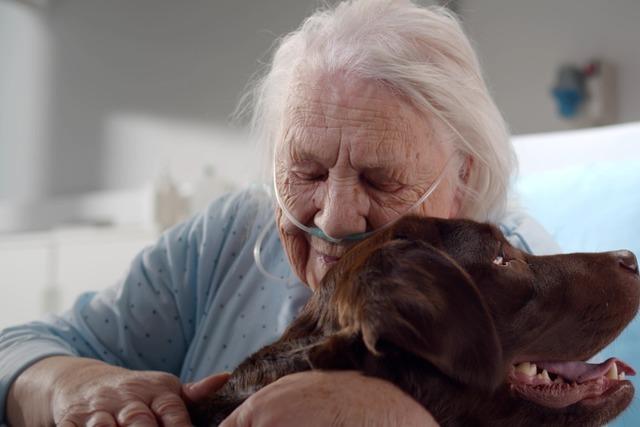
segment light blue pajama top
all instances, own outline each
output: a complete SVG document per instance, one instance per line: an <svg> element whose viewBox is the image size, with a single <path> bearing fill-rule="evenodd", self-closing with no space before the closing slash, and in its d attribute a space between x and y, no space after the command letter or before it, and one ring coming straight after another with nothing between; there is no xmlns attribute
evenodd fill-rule
<svg viewBox="0 0 640 427"><path fill-rule="evenodd" d="M163 233L157 243L142 250L131 263L130 270L118 284L101 292L88 292L79 296L71 309L59 316L49 315L39 321L8 328L0 332L0 426L5 424L5 400L11 383L23 370L44 357L55 355L72 355L94 358L131 369L165 371L176 375L184 382L196 380L215 372L230 371L250 354L279 337L309 297L310 291L292 272L282 248L273 218L274 204L257 188L226 195L214 202L203 212ZM540 226L524 214L511 215L500 226L514 245L533 253L559 252L558 247ZM267 271L281 280L267 277L257 269L253 255L256 239L266 227L266 234L261 247L262 261Z"/></svg>

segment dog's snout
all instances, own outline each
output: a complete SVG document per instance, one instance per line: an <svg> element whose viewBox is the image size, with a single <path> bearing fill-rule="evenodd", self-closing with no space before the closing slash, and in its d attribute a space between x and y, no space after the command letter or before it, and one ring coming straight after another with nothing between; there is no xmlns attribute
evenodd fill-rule
<svg viewBox="0 0 640 427"><path fill-rule="evenodd" d="M621 267L630 271L637 275L639 274L638 263L635 255L631 251L627 250L619 250L621 251L616 251L612 253L616 258L618 262Z"/></svg>

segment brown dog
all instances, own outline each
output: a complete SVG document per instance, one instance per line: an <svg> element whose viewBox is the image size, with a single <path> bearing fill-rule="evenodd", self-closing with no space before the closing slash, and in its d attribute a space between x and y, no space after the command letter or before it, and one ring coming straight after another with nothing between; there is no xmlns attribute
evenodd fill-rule
<svg viewBox="0 0 640 427"><path fill-rule="evenodd" d="M255 391L285 375L311 369L353 369L391 381L424 405L442 426L496 425L501 426L597 426L614 418L630 403L635 388L623 377L635 372L620 360L612 359L598 365L583 362L610 343L637 313L640 297L640 280L636 258L630 251L536 257L513 248L496 227L465 220L422 219L410 216L352 248L328 274L296 320L277 342L258 351L235 370L227 384L213 398L190 408L196 425L217 425Z"/></svg>

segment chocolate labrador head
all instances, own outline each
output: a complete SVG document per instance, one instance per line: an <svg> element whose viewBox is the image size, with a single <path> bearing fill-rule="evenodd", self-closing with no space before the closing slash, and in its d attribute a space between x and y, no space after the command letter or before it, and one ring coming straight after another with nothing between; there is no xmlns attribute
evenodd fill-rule
<svg viewBox="0 0 640 427"><path fill-rule="evenodd" d="M409 217L355 247L347 253L325 279L320 297L302 315L298 326L319 313L325 338L310 350L308 357L313 367L358 369L393 381L427 407L442 425L601 425L618 415L632 400L634 386L624 377L634 373L631 367L616 358L595 365L585 362L615 338L637 313L640 297L640 282L636 257L630 251L546 256L533 256L512 247L495 226L463 220L424 219Z"/></svg>

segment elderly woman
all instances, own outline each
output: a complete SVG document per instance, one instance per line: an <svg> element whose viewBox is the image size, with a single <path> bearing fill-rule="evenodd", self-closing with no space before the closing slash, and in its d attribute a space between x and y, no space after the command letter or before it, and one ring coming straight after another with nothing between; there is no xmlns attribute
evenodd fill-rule
<svg viewBox="0 0 640 427"><path fill-rule="evenodd" d="M0 403L1 420L16 425L190 425L184 402L214 391L227 377L210 374L230 370L251 353L279 336L329 269L354 242L387 225L408 212L440 217L461 217L498 222L515 243L526 250L541 251L552 244L535 224L523 217L509 219L504 216L507 187L515 163L503 119L488 94L474 52L455 18L444 9L419 7L405 0L352 0L312 15L298 30L281 40L268 71L252 92L253 130L265 148L271 197L250 189L215 200L205 212L163 234L158 243L137 255L125 279L111 290L81 295L71 310L57 317L4 330L0 336ZM258 392L225 421L225 425L425 425L432 421L428 412L392 384L352 372L307 372L288 376Z"/></svg>

